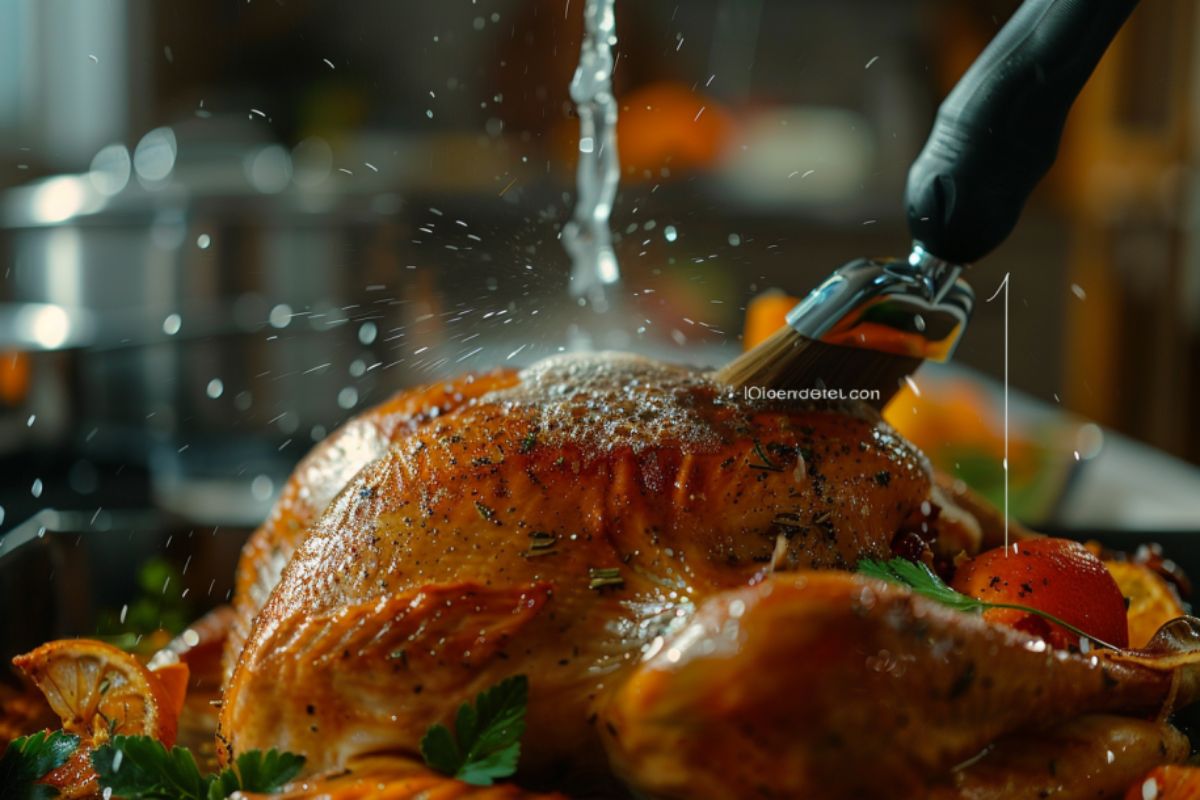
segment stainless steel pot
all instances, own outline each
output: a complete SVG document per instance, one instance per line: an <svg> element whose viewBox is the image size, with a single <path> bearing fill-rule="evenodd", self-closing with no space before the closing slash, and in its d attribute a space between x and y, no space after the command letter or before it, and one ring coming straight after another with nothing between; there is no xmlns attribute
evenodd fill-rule
<svg viewBox="0 0 1200 800"><path fill-rule="evenodd" d="M266 142L213 143L208 126L202 138L162 128L147 135L131 156L121 148L102 150L89 174L54 177L8 192L2 203L0 350L34 370L16 404L9 398L0 427L0 450L56 446L150 465L162 503L193 518L229 522L260 520L293 461L342 419L393 390L455 364L455 312L479 310L477 286L500 313L505 303L469 263L439 271L420 266L413 223L394 187L402 176L378 172L354 181L333 169L331 149L311 140L292 152Z"/></svg>

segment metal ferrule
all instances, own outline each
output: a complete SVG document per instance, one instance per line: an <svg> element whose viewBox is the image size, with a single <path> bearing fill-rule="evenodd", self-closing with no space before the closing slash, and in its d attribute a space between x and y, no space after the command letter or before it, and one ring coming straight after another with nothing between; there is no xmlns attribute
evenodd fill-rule
<svg viewBox="0 0 1200 800"><path fill-rule="evenodd" d="M951 356L968 321L974 304L974 292L961 276L962 266L942 260L924 250L918 242L906 260L883 260L861 259L845 264L787 314L788 325L803 336L828 343L870 349L929 360L944 361Z"/></svg>

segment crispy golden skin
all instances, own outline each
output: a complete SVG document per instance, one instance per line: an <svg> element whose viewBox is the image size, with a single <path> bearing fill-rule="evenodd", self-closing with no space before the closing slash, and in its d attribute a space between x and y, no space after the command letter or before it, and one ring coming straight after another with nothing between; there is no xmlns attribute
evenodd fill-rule
<svg viewBox="0 0 1200 800"><path fill-rule="evenodd" d="M312 523L358 471L384 454L391 444L425 424L487 392L511 385L518 379L514 370L498 370L482 374L470 373L457 378L405 391L351 420L320 443L299 463L267 520L248 540L238 565L233 616L224 657L226 678L230 675L256 615L278 581L284 567Z"/></svg>
<svg viewBox="0 0 1200 800"><path fill-rule="evenodd" d="M981 763L951 792L951 771L1005 736L1102 711L1153 716L1177 689L1183 702L1193 699L1194 685L1153 664L1120 660L1111 650L1085 655L1050 650L1039 640L888 585L841 572L779 574L759 584L714 595L699 608L686 628L655 646L643 665L619 688L603 714L605 739L615 769L630 783L655 798L717 799L747 795L768 798L927 797L937 788L943 797L1025 797L1037 794L987 792L1010 781L1027 788L1044 775L1017 777L1034 758L1061 757L1082 772L1103 759L1104 749L1088 763L1067 730L1041 740L1044 749L1021 760L1019 747ZM1141 770L1188 755L1180 736L1159 727L1138 729L1150 742L1134 745L1126 725L1123 737L1110 728L1107 735L1125 756L1119 773L1095 777L1111 791L1123 789L1133 759Z"/></svg>
<svg viewBox="0 0 1200 800"><path fill-rule="evenodd" d="M305 753L313 770L341 767L358 755L381 751L415 753L421 733L478 691L509 674L526 673L534 686L529 713L530 730L554 731L553 736L531 737L522 760L532 770L608 771L594 727L599 701L651 641L685 622L695 603L714 591L755 582L773 569L850 567L863 556L887 557L898 531L936 523L929 468L922 456L869 411L786 409L754 405L715 386L702 374L637 358L607 356L553 360L526 372L520 383L459 406L415 428L349 483L300 545L258 619L225 695L221 730L231 750L276 746Z"/></svg>
<svg viewBox="0 0 1200 800"><path fill-rule="evenodd" d="M926 547L925 557L944 558L1004 537L1000 521L974 518L971 496L935 483L925 458L867 408L786 408L752 403L712 383L705 374L629 356L558 357L529 369L406 394L350 424L301 465L276 513L246 548L236 603L242 628L220 713L222 755L272 746L305 754L309 776L351 771L338 785L352 794L387 785L394 796L458 789L410 770L429 725L451 720L457 706L508 675L526 674L532 684L519 778L528 786L622 792L621 783L653 797L854 797L871 788L899 797L969 789L952 781L952 766L1025 728L1099 712L1146 712L1163 703L1172 683L1170 669L1042 652L1029 638L845 573L861 559ZM1175 760L1178 741L1155 727L1162 748L1129 747L1144 767ZM980 765L970 786L982 798L996 782ZM1091 730L1093 744L1117 733Z"/></svg>
<svg viewBox="0 0 1200 800"><path fill-rule="evenodd" d="M1048 730L1022 732L1003 739L979 759L952 772L945 786L935 787L929 794L929 800L999 800L1052 797L1058 800L1087 800L1122 796L1126 788L1140 781L1152 768L1167 764L1183 762L1190 754L1191 745L1186 736L1165 722L1104 714L1093 714L1075 718Z"/></svg>

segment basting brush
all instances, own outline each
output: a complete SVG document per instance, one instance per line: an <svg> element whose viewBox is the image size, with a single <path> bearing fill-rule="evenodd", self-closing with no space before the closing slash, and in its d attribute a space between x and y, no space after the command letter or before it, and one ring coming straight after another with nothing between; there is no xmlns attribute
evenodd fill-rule
<svg viewBox="0 0 1200 800"><path fill-rule="evenodd" d="M928 141L908 173L905 207L914 244L907 259L858 259L840 268L787 314L786 326L715 373L718 380L733 386L805 391L831 389L832 396L859 397L881 409L925 359L944 361L952 355L971 315L975 295L961 276L965 266L988 254L1011 233L1032 190L1054 163L1069 109L1111 42L1138 2L1133 0L1026 0L943 101Z"/></svg>

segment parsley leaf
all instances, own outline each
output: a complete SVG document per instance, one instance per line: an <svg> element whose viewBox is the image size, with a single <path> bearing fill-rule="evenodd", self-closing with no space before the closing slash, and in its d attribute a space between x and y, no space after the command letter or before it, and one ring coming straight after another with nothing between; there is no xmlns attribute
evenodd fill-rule
<svg viewBox="0 0 1200 800"><path fill-rule="evenodd" d="M75 751L79 741L77 736L58 731L50 733L44 731L31 735L11 740L0 762L0 797L13 800L40 800L57 796L59 791L55 787L34 783L65 763Z"/></svg>
<svg viewBox="0 0 1200 800"><path fill-rule="evenodd" d="M277 791L298 773L305 760L301 756L272 749L264 754L260 751L249 751L238 756L232 767L214 775L202 775L192 754L184 748L172 747L169 751L161 742L147 736L117 736L94 752L92 760L103 788L110 789L112 796L130 800L222 800L237 791L270 793Z"/></svg>
<svg viewBox="0 0 1200 800"><path fill-rule="evenodd" d="M426 764L436 771L474 785L483 786L491 785L495 779L508 777L515 773L520 753L520 739L525 729L525 717L528 699L528 681L524 674L508 678L477 696L474 705L464 703L458 710L453 734L445 725L435 723L421 740L420 748Z"/></svg>
<svg viewBox="0 0 1200 800"><path fill-rule="evenodd" d="M247 751L236 758L234 764L236 775L241 781L236 788L246 792L273 793L278 791L298 774L305 762L305 757L292 753L271 749L265 753L255 750ZM233 772L227 768L222 775Z"/></svg>
<svg viewBox="0 0 1200 800"><path fill-rule="evenodd" d="M115 736L108 743L97 748L92 756L92 762L103 788L112 790L112 795L127 800L208 800L208 783L202 775L192 754L184 748L174 747L169 751L155 738L144 736Z"/></svg>
<svg viewBox="0 0 1200 800"><path fill-rule="evenodd" d="M1083 638L1109 649L1118 650L1115 646L1095 637L1051 614L1035 607L1018 604L986 602L961 593L949 586L924 563L915 563L903 558L893 558L885 562L869 559L861 560L858 565L858 572L866 576L907 587L915 593L965 613L980 613L992 609L1010 609L1033 614L1062 627Z"/></svg>

